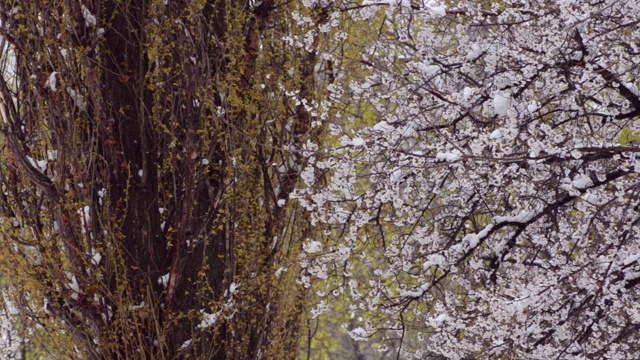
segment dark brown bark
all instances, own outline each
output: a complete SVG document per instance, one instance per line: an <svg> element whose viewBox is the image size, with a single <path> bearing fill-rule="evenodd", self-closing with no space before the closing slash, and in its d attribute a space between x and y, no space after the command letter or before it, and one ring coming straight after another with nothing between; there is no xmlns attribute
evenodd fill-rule
<svg viewBox="0 0 640 360"><path fill-rule="evenodd" d="M295 56L298 80L286 80L298 87L301 98L315 97L313 86L315 54L266 53L282 47L278 36L294 26L286 20L289 10L269 0L252 7L246 2L214 0L201 4L185 1L154 2L139 0L71 1L61 0L25 5L23 16L7 16L14 4L5 0L0 5L1 35L13 44L18 60L18 90L14 93L6 82L2 82L4 132L11 158L1 180L10 191L2 200L2 216L30 219L28 226L39 229L31 240L43 252L56 255L37 271L50 312L74 334L75 345L91 359L162 358L252 359L261 356L293 359L304 298L294 284L277 279L273 273L300 243L299 239L289 239L288 253L281 253L284 239L274 240L294 213L276 205L293 191L304 161L297 148L317 135L310 130L311 114L286 95L267 100L257 86L271 81L271 92L280 91L275 84L288 76L283 64ZM58 158L44 170L36 169L30 158L40 159L56 149ZM220 321L210 328L199 328L204 313L218 312ZM274 170L274 162L288 165L284 175ZM299 218L297 227L306 235L306 221ZM240 285L240 291L232 295L230 284ZM103 257L98 265L94 259L96 251ZM74 278L80 291L67 284ZM168 274L166 285L157 281ZM275 355L284 349L291 353Z"/></svg>

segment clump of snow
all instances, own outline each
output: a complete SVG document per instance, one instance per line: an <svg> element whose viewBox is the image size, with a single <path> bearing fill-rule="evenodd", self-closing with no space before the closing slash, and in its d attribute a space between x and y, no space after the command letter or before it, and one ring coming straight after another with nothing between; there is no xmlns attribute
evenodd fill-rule
<svg viewBox="0 0 640 360"><path fill-rule="evenodd" d="M415 125L413 124L407 124L401 131L402 136L405 137L409 137L413 136L416 132Z"/></svg>
<svg viewBox="0 0 640 360"><path fill-rule="evenodd" d="M623 261L623 265L628 265L640 259L640 253L635 253L637 254L630 255Z"/></svg>
<svg viewBox="0 0 640 360"><path fill-rule="evenodd" d="M471 45L471 49L467 54L466 59L471 61L476 59L482 55L483 51L482 47L477 43L475 43Z"/></svg>
<svg viewBox="0 0 640 360"><path fill-rule="evenodd" d="M600 205L600 200L598 196L594 194L584 193L581 197L584 201L590 204L595 205Z"/></svg>
<svg viewBox="0 0 640 360"><path fill-rule="evenodd" d="M439 66L435 65L427 65L423 63L419 63L418 65L417 63L417 68L426 75L428 76L432 76L438 74L441 70Z"/></svg>
<svg viewBox="0 0 640 360"><path fill-rule="evenodd" d="M487 237L494 226L493 224L488 224L483 230L478 233L472 233L468 234L462 239L461 243L454 247L453 249L460 253L468 251L477 247L481 240Z"/></svg>
<svg viewBox="0 0 640 360"><path fill-rule="evenodd" d="M139 305L132 305L128 307L128 310L133 311L141 310L142 309L146 308L146 304L143 300Z"/></svg>
<svg viewBox="0 0 640 360"><path fill-rule="evenodd" d="M279 269L275 271L274 275L279 278L282 274L283 273L287 271L289 269L286 267L283 267L279 268Z"/></svg>
<svg viewBox="0 0 640 360"><path fill-rule="evenodd" d="M410 1L406 0L366 0L362 2L362 6L379 5L395 5L399 6L410 7Z"/></svg>
<svg viewBox="0 0 640 360"><path fill-rule="evenodd" d="M348 218L350 213L342 208L342 207L337 206L334 210L327 221L328 224L343 224L346 222Z"/></svg>
<svg viewBox="0 0 640 360"><path fill-rule="evenodd" d="M390 176L390 179L392 183L396 183L402 180L403 176L403 170L400 168L394 168Z"/></svg>
<svg viewBox="0 0 640 360"><path fill-rule="evenodd" d="M230 285L228 290L225 290L225 294L224 295L225 297L230 296L232 296L237 293L239 288L240 288L241 284L239 283L232 282Z"/></svg>
<svg viewBox="0 0 640 360"><path fill-rule="evenodd" d="M192 339L190 339L186 341L180 346L181 347L177 350L180 351L187 349L191 344L192 342Z"/></svg>
<svg viewBox="0 0 640 360"><path fill-rule="evenodd" d="M277 205L280 207L284 207L284 206L286 203L286 199L280 199L277 201Z"/></svg>
<svg viewBox="0 0 640 360"><path fill-rule="evenodd" d="M27 158L29 162L32 166L38 170L43 174L45 173L47 169L48 161L46 160L36 160L29 156L27 156Z"/></svg>
<svg viewBox="0 0 640 360"><path fill-rule="evenodd" d="M422 290L419 290L415 291L404 291L400 293L400 297L407 298L417 298L421 297L424 293L424 291Z"/></svg>
<svg viewBox="0 0 640 360"><path fill-rule="evenodd" d="M438 3L437 1L432 0L425 3L428 8L430 14L435 17L442 17L446 16L446 9L444 5Z"/></svg>
<svg viewBox="0 0 640 360"><path fill-rule="evenodd" d="M102 254L99 252L94 249L96 248L92 248L92 255L91 262L94 266L98 266L100 263L102 258Z"/></svg>
<svg viewBox="0 0 640 360"><path fill-rule="evenodd" d="M200 310L201 314L202 314L203 318L201 322L197 327L199 329L205 329L215 325L215 324L220 316L221 312L219 311L213 314L209 314L204 311L205 310Z"/></svg>
<svg viewBox="0 0 640 360"><path fill-rule="evenodd" d="M574 178L572 182L576 189L585 189L591 186L593 186L593 182L590 177L585 174L579 174Z"/></svg>
<svg viewBox="0 0 640 360"><path fill-rule="evenodd" d="M362 147L366 145L366 141L363 139L359 137L351 140L351 145L355 147Z"/></svg>
<svg viewBox="0 0 640 360"><path fill-rule="evenodd" d="M90 227L91 219L91 210L89 206L85 206L82 208L77 210L77 212L80 216L81 229L82 233L82 234L86 234L87 229Z"/></svg>
<svg viewBox="0 0 640 360"><path fill-rule="evenodd" d="M350 187L345 187L341 189L345 200L353 200L353 193Z"/></svg>
<svg viewBox="0 0 640 360"><path fill-rule="evenodd" d="M169 281L170 273L166 273L168 274L163 275L158 278L157 283L165 288L167 287Z"/></svg>
<svg viewBox="0 0 640 360"><path fill-rule="evenodd" d="M637 97L640 97L640 92L635 84L631 83L627 83L623 81L624 82L621 82L624 87L625 87L630 91Z"/></svg>
<svg viewBox="0 0 640 360"><path fill-rule="evenodd" d="M411 0L365 0L362 2L362 6L379 5L388 5L404 7L409 8L413 7ZM442 17L446 16L446 10L445 6L441 5L436 1L432 0L424 3L430 15L434 17Z"/></svg>
<svg viewBox="0 0 640 360"><path fill-rule="evenodd" d="M377 123L373 126L373 130L377 132L382 132L387 131L393 128L390 124L385 121L380 121L382 122Z"/></svg>
<svg viewBox="0 0 640 360"><path fill-rule="evenodd" d="M430 267L435 266L441 267L442 265L446 263L446 261L445 257L439 254L432 254L427 257L427 261L423 264L423 269L427 271Z"/></svg>
<svg viewBox="0 0 640 360"><path fill-rule="evenodd" d="M512 99L506 95L500 94L496 94L493 100L494 114L498 116L502 117L506 116L509 110L512 106Z"/></svg>
<svg viewBox="0 0 640 360"><path fill-rule="evenodd" d="M434 318L430 318L429 321L430 325L435 327L439 327L442 323L451 319L451 317L446 314L440 314L440 315Z"/></svg>
<svg viewBox="0 0 640 360"><path fill-rule="evenodd" d="M523 224L528 222L533 219L536 215L536 212L524 212L516 216L496 216L492 219L496 225L507 222L512 223L521 223Z"/></svg>
<svg viewBox="0 0 640 360"><path fill-rule="evenodd" d="M67 92L71 98L74 102L75 106L81 111L86 111L86 104L84 101L84 96L80 94L74 90L70 88L66 88Z"/></svg>
<svg viewBox="0 0 640 360"><path fill-rule="evenodd" d="M451 151L438 153L436 156L436 160L438 161L442 161L453 162L458 160L462 157L462 153L459 150L455 149Z"/></svg>
<svg viewBox="0 0 640 360"><path fill-rule="evenodd" d="M467 101L474 95L475 91L474 89L469 87L465 87L463 91L463 97L465 101Z"/></svg>
<svg viewBox="0 0 640 360"><path fill-rule="evenodd" d="M322 244L318 241L311 241L304 244L303 243L303 247L304 251L311 254L320 252Z"/></svg>
<svg viewBox="0 0 640 360"><path fill-rule="evenodd" d="M57 82L56 75L59 73L55 71L51 73L49 77L46 81L44 85L46 87L50 88L53 92L57 91Z"/></svg>
<svg viewBox="0 0 640 360"><path fill-rule="evenodd" d="M67 286L69 289L73 291L73 294L71 294L71 298L75 300L78 300L78 294L81 294L81 292L79 284L75 275L67 274L67 278L71 281Z"/></svg>
<svg viewBox="0 0 640 360"><path fill-rule="evenodd" d="M91 13L87 7L83 5L81 5L81 9L82 15L85 21L85 25L87 28L94 27L97 25L97 21L96 17L92 14Z"/></svg>
<svg viewBox="0 0 640 360"><path fill-rule="evenodd" d="M102 205L102 200L106 195L107 197L107 189L105 188L101 188L103 189L98 190L98 204Z"/></svg>
<svg viewBox="0 0 640 360"><path fill-rule="evenodd" d="M505 238L503 238L499 243L495 244L493 249L495 253L497 256L501 256L507 244L507 239Z"/></svg>
<svg viewBox="0 0 640 360"><path fill-rule="evenodd" d="M56 161L58 156L58 151L56 150L47 150L47 160L50 161Z"/></svg>
<svg viewBox="0 0 640 360"><path fill-rule="evenodd" d="M640 278L640 272L634 271L630 271L632 270L628 269L624 271L623 270L624 276L624 280L629 281L634 280Z"/></svg>
<svg viewBox="0 0 640 360"><path fill-rule="evenodd" d="M368 335L366 330L361 327L357 327L349 332L349 336L355 341L368 341Z"/></svg>

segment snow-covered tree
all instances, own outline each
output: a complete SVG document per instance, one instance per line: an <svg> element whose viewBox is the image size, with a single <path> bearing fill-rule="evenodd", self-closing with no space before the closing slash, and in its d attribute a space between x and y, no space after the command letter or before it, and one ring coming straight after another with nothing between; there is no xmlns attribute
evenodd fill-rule
<svg viewBox="0 0 640 360"><path fill-rule="evenodd" d="M314 316L333 311L331 306L346 297L350 319L345 325L354 340L382 339L377 348L398 358L631 359L640 357L640 181L640 94L638 87L640 72L640 4L636 1L373 1L356 4L336 4L331 8L342 17L377 29L361 53L351 61L364 76L357 81L334 83L330 89L335 107L343 98L351 101L331 127L333 138L322 151L312 152L303 177L305 184L293 194L325 230L322 236L306 240L300 282L315 289L321 297Z"/></svg>

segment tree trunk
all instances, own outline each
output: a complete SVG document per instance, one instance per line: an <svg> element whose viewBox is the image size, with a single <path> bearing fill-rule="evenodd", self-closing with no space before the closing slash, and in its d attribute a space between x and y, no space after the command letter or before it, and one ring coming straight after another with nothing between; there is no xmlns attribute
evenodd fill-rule
<svg viewBox="0 0 640 360"><path fill-rule="evenodd" d="M90 359L166 359L191 357L209 359L295 358L301 318L305 310L304 289L295 284L293 260L302 240L311 230L307 220L292 207L282 205L293 190L303 166L302 144L316 140L322 128L311 129L313 118L299 100L313 100L315 54L293 48L279 38L297 28L288 16L294 9L268 0L256 4L238 1L170 1L114 0L77 2L68 0L35 1L17 6L7 0L0 2L1 33L17 60L15 81L8 75L2 81L3 141L6 145L6 165L2 165L2 229L6 254L19 266L20 281L31 285L33 295L11 294L24 302L23 313L29 321L45 321L45 326L62 339L70 334L76 349ZM42 311L27 317L27 306L46 303Z"/></svg>

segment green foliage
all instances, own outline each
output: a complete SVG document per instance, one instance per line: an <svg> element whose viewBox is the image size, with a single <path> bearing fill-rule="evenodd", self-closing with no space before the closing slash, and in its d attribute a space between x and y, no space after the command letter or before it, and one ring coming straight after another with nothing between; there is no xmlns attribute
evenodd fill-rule
<svg viewBox="0 0 640 360"><path fill-rule="evenodd" d="M622 129L622 130L619 137L619 142L621 146L625 146L633 144L637 144L640 143L640 131L634 132L630 129L631 128L626 127Z"/></svg>

